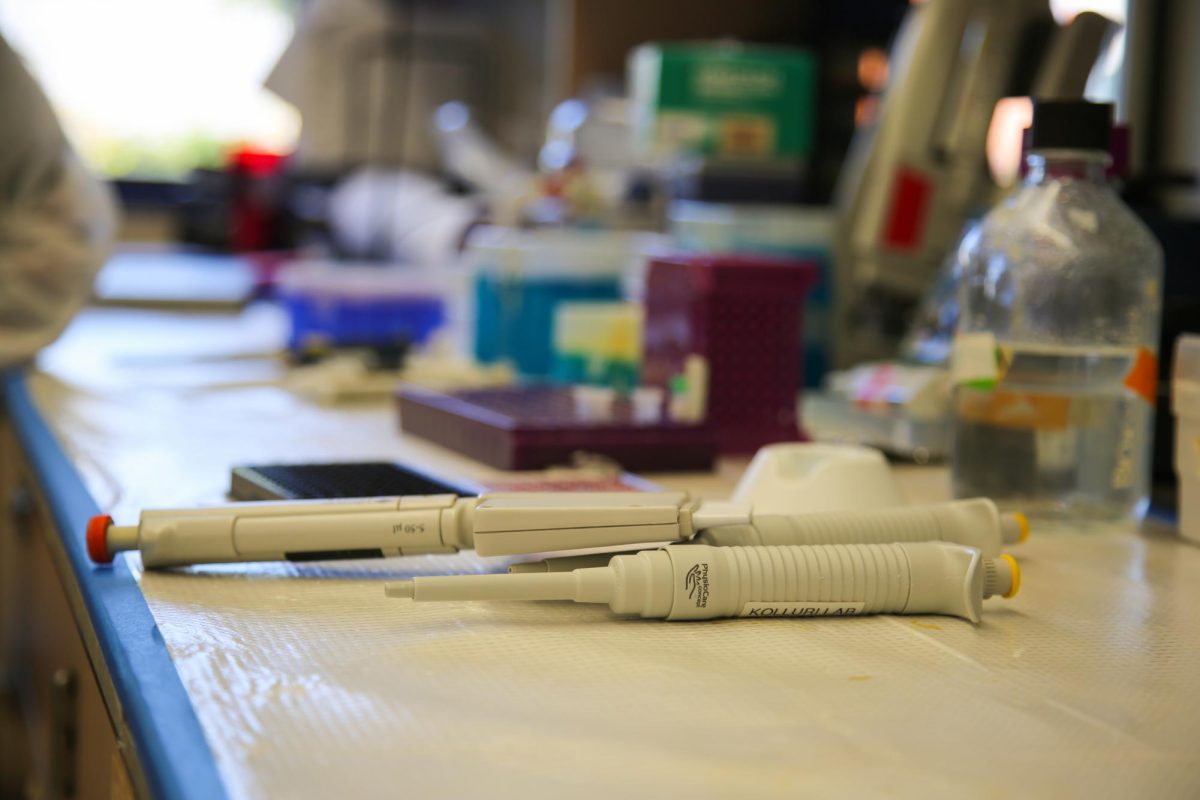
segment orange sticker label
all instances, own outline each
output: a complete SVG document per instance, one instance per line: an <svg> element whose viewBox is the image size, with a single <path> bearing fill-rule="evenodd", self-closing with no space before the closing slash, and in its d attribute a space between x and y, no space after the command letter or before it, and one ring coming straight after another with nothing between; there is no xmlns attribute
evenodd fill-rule
<svg viewBox="0 0 1200 800"><path fill-rule="evenodd" d="M1143 346L1139 350L1133 364L1124 379L1123 385L1130 390L1141 397L1152 406L1156 405L1157 391L1158 361L1155 355L1147 348Z"/></svg>

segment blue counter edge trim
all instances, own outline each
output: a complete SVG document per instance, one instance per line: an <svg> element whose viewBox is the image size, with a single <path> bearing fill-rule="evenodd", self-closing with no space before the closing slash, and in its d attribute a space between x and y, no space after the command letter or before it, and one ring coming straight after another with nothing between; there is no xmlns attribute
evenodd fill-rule
<svg viewBox="0 0 1200 800"><path fill-rule="evenodd" d="M138 584L121 558L112 568L93 566L86 552L85 531L87 521L99 511L82 480L33 403L22 375L10 372L3 376L3 392L14 429L34 470L60 536L102 652L138 755L138 762L155 797L176 800L220 798L228 796L188 696Z"/></svg>

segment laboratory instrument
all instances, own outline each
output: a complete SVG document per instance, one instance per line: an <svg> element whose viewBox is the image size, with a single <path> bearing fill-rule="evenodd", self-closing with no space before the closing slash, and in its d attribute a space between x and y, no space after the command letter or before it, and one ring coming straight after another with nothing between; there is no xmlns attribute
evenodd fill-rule
<svg viewBox="0 0 1200 800"><path fill-rule="evenodd" d="M993 503L984 497L964 501L863 512L843 511L792 515L751 513L750 522L704 528L689 540L694 543L715 546L778 546L942 541L974 547L987 557L998 557L1005 546L1026 541L1029 535L1029 523L1021 513L999 513ZM614 553L597 553L553 558L511 565L509 571L514 573L568 571L586 566L599 566L608 562Z"/></svg>
<svg viewBox="0 0 1200 800"><path fill-rule="evenodd" d="M750 520L750 508L723 503L697 503L681 492L497 492L478 497L442 495L230 504L210 507L143 511L137 526L116 526L108 515L93 516L87 531L88 552L93 561L107 564L117 552L139 550L146 568L206 563L282 560L302 561L458 552L473 547L482 555L506 555L687 540L704 527Z"/></svg>
<svg viewBox="0 0 1200 800"><path fill-rule="evenodd" d="M876 109L868 109L837 179L838 219L835 298L838 311L834 333L839 367L896 355L896 347L921 296L934 285L939 266L971 213L995 200L995 141L1009 115L996 110L1001 99L1030 97L1080 98L1106 38L1116 25L1090 10L1075 14L1064 27L1056 27L1049 0L1011 0L1002 4L981 0L932 0L911 6L892 48L884 92Z"/></svg>
<svg viewBox="0 0 1200 800"><path fill-rule="evenodd" d="M985 495L1040 520L1109 521L1141 517L1148 504L1149 452L1157 382L1157 349L1161 302L1162 252L1149 230L1104 182L1113 106L1083 101L1036 101L1026 183L985 217L976 235L964 240L959 256L962 266L961 310L953 351L954 413L953 480L956 497Z"/></svg>
<svg viewBox="0 0 1200 800"><path fill-rule="evenodd" d="M851 616L880 613L953 615L979 623L983 599L996 595L1012 598L1020 588L1020 570L1013 557L985 558L975 548L938 542L889 544L743 547L675 546L614 557L608 566L577 569L571 572L422 577L385 584L386 596L424 601L477 600L570 600L587 603L608 603L614 613L672 620L696 620L720 617L784 617Z"/></svg>
<svg viewBox="0 0 1200 800"><path fill-rule="evenodd" d="M204 563L279 560L299 561L441 553L473 548L482 556L497 556L689 541L706 529L734 526L710 541L725 544L949 539L968 543L994 554L1005 541L1020 541L1025 531L1016 517L1000 517L987 499L879 512L835 512L794 517L755 514L750 506L731 502L697 502L680 492L497 492L478 497L435 495L344 500L230 504L205 508L143 511L137 526L116 526L107 514L92 518L87 529L88 553L96 563L109 563L117 552L139 549L145 567L160 567Z"/></svg>

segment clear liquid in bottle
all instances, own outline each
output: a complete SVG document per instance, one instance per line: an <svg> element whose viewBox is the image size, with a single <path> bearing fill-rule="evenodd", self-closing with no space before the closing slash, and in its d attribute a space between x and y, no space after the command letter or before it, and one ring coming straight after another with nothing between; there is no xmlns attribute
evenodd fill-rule
<svg viewBox="0 0 1200 800"><path fill-rule="evenodd" d="M1001 506L1021 511L1038 520L1116 521L1142 517L1148 504L1147 467L1153 410L1147 401L1124 384L1138 357L1138 348L1028 345L1003 348L1007 369L992 390L959 386L955 396L955 495L961 497L988 496Z"/></svg>

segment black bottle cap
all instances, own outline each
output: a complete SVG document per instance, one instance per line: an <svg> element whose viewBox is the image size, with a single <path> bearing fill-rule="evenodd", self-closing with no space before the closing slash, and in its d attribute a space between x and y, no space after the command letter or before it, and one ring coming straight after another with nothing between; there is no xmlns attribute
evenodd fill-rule
<svg viewBox="0 0 1200 800"><path fill-rule="evenodd" d="M1077 150L1097 150L1105 152L1109 151L1113 118L1113 105L1079 100L1056 100L1034 100L1030 150L1066 149Z"/></svg>

